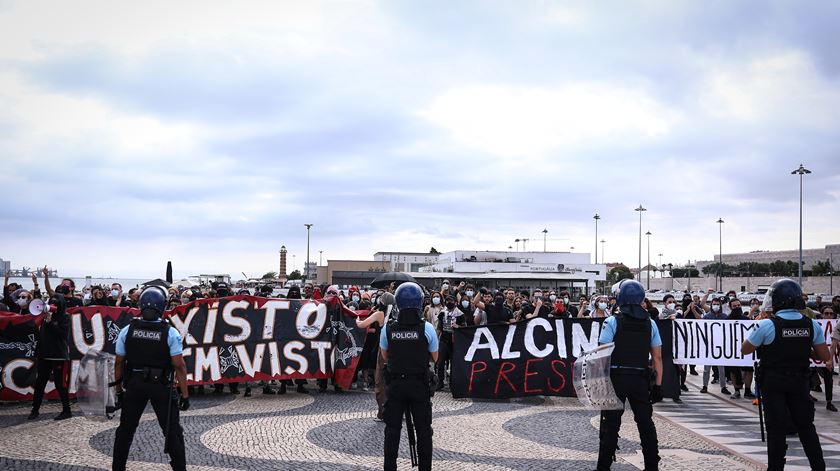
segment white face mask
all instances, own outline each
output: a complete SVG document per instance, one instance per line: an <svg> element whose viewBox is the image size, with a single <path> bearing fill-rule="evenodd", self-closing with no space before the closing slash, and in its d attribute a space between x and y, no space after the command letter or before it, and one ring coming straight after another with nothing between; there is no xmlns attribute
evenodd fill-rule
<svg viewBox="0 0 840 471"><path fill-rule="evenodd" d="M21 298L16 301L16 303L21 307L25 307L27 304L28 300L23 298Z"/></svg>
<svg viewBox="0 0 840 471"><path fill-rule="evenodd" d="M470 297L470 298L474 296L474 291L469 290L465 292L466 296Z"/></svg>
<svg viewBox="0 0 840 471"><path fill-rule="evenodd" d="M85 293L83 297L84 300L90 300L91 298L91 293Z"/></svg>
<svg viewBox="0 0 840 471"><path fill-rule="evenodd" d="M352 299L354 302L358 302L360 301L360 297L356 295L354 295L353 294Z"/></svg>
<svg viewBox="0 0 840 471"><path fill-rule="evenodd" d="M711 305L712 311L716 312L720 311L720 305Z"/></svg>
<svg viewBox="0 0 840 471"><path fill-rule="evenodd" d="M116 289L112 289L111 292L111 296L115 298L119 295L119 291Z"/></svg>
<svg viewBox="0 0 840 471"><path fill-rule="evenodd" d="M598 303L598 308L603 311L607 309L608 305L607 303L601 302L602 303Z"/></svg>
<svg viewBox="0 0 840 471"><path fill-rule="evenodd" d="M470 302L466 300L461 302L461 305L466 308L467 307L469 307L470 303Z"/></svg>
<svg viewBox="0 0 840 471"><path fill-rule="evenodd" d="M441 301L439 297L433 297L432 299L432 303L435 305L439 305Z"/></svg>
<svg viewBox="0 0 840 471"><path fill-rule="evenodd" d="M674 310L675 308L675 303L667 303L666 306L667 309L670 310Z"/></svg>
<svg viewBox="0 0 840 471"><path fill-rule="evenodd" d="M549 298L551 302L555 302L557 298L557 296L552 294L553 295L549 295Z"/></svg>
<svg viewBox="0 0 840 471"><path fill-rule="evenodd" d="M563 299L563 303L567 305L569 304L569 299L568 297L564 297Z"/></svg>
<svg viewBox="0 0 840 471"><path fill-rule="evenodd" d="M442 289L444 289L444 290L449 288L449 284L442 284Z"/></svg>

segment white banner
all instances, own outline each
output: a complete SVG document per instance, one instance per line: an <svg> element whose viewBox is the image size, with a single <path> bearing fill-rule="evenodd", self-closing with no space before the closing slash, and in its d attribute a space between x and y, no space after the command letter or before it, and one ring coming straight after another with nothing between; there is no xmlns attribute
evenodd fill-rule
<svg viewBox="0 0 840 471"><path fill-rule="evenodd" d="M741 345L755 328L758 321L746 320L700 320L678 319L673 322L673 340L672 351L675 364L713 365L732 366L752 366L756 360L756 354L744 356L741 353ZM818 320L826 337L826 342L830 347L831 341L831 335L837 324L838 320ZM812 366L822 366L821 362L812 361Z"/></svg>

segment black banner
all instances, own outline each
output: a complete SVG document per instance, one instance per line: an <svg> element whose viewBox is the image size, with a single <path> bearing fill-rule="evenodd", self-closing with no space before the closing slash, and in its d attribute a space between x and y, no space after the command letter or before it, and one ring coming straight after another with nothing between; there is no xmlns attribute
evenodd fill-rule
<svg viewBox="0 0 840 471"><path fill-rule="evenodd" d="M574 361L580 352L597 346L603 319L556 319L535 318L512 324L504 324L475 327L462 327L455 330L451 388L453 397L489 398L493 399L539 395L550 396L575 396L572 378Z"/></svg>
<svg viewBox="0 0 840 471"><path fill-rule="evenodd" d="M167 312L170 321L183 337L183 354L187 367L189 384L202 384L271 379L333 378L338 386L349 387L364 344L365 332L355 326L355 317L367 315L366 311L354 312L343 306L337 298L329 298L319 302L239 296L217 299L202 299ZM0 400L23 400L32 393L30 379L34 367L36 346L41 316L22 315L7 313L0 315ZM70 329L71 389L75 384L79 361L89 348L113 354L119 331L140 313L135 309L90 306L68 310Z"/></svg>

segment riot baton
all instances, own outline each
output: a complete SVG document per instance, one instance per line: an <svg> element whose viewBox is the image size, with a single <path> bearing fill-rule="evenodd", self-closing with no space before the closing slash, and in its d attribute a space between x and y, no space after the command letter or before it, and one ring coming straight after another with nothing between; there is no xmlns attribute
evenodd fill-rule
<svg viewBox="0 0 840 471"><path fill-rule="evenodd" d="M408 437L409 447L412 466L417 468L418 464L416 446L416 439L413 421L410 409L406 408L405 412L406 428Z"/></svg>
<svg viewBox="0 0 840 471"><path fill-rule="evenodd" d="M758 405L759 419L761 437L761 441L765 443L764 417L763 416L763 401L762 394L759 377L760 377L759 371L760 367L759 362L754 362L756 393Z"/></svg>
<svg viewBox="0 0 840 471"><path fill-rule="evenodd" d="M173 399L172 395L173 389L173 380L174 372L169 372L169 380L167 388L167 405L166 422L164 434L164 453L169 455L169 438L171 426L171 412Z"/></svg>

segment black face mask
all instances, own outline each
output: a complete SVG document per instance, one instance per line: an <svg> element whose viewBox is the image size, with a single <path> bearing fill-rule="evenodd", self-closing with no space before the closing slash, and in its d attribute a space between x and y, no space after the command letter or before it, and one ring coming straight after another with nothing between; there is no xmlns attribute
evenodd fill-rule
<svg viewBox="0 0 840 471"><path fill-rule="evenodd" d="M455 303L453 302L447 302L446 305L447 308L452 309L455 307Z"/></svg>
<svg viewBox="0 0 840 471"><path fill-rule="evenodd" d="M57 293L65 295L69 293L70 291L69 287L68 287L64 285L59 285L54 291Z"/></svg>
<svg viewBox="0 0 840 471"><path fill-rule="evenodd" d="M739 316L742 315L742 308L740 307L736 307L731 310L731 315Z"/></svg>
<svg viewBox="0 0 840 471"><path fill-rule="evenodd" d="M496 298L495 301L496 306L501 307L504 303L504 298L503 298L499 297L501 298Z"/></svg>

